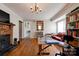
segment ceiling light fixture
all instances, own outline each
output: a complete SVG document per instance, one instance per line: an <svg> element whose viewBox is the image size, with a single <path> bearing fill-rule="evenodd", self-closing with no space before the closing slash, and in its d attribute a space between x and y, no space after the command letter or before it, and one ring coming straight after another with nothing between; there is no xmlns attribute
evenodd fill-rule
<svg viewBox="0 0 79 59"><path fill-rule="evenodd" d="M32 5L30 8L33 14L35 11L37 13L42 11L42 10L38 5L36 2L33 7Z"/></svg>

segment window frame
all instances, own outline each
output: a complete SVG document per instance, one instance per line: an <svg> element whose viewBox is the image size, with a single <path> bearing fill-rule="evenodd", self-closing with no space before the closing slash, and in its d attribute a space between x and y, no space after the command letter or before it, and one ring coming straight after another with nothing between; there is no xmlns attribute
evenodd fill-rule
<svg viewBox="0 0 79 59"><path fill-rule="evenodd" d="M56 22L56 32L59 33L58 30L58 23L62 21L65 21L65 33L66 31L66 19L62 19Z"/></svg>

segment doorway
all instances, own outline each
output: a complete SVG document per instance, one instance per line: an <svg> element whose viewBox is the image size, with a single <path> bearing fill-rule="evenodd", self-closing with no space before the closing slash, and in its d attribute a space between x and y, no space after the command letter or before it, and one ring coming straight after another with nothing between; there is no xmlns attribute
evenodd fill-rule
<svg viewBox="0 0 79 59"><path fill-rule="evenodd" d="M19 21L19 38L21 41L22 37L22 21Z"/></svg>

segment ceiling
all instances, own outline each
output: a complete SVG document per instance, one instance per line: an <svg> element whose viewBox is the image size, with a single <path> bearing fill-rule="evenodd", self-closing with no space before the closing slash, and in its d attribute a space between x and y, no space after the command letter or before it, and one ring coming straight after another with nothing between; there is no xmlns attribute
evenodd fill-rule
<svg viewBox="0 0 79 59"><path fill-rule="evenodd" d="M52 17L63 8L66 4L64 3L38 3L39 6L42 10L42 12L37 13L39 14L35 13L32 13L30 9L30 7L35 3L4 3L4 5L11 9L13 11L25 20L47 20L51 18Z"/></svg>

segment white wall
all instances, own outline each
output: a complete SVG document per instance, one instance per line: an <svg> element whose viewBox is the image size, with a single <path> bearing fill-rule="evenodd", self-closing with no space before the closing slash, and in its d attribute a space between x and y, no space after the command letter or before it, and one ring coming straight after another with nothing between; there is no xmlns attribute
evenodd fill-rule
<svg viewBox="0 0 79 59"><path fill-rule="evenodd" d="M56 23L52 21L44 21L44 34L49 33L56 33Z"/></svg>
<svg viewBox="0 0 79 59"><path fill-rule="evenodd" d="M17 38L19 41L19 20L23 21L23 19L17 15L11 10L3 4L0 4L0 9L10 14L10 22L16 25L13 27L13 39L15 38ZM12 45L13 43L14 39L12 42Z"/></svg>
<svg viewBox="0 0 79 59"><path fill-rule="evenodd" d="M28 37L35 38L36 25L36 22L34 21L24 21L24 38ZM29 33L27 33L27 31L32 31ZM29 26L28 24L29 22Z"/></svg>
<svg viewBox="0 0 79 59"><path fill-rule="evenodd" d="M33 38L35 38L36 26L36 22L35 21L31 21L30 25L31 33L30 37Z"/></svg>
<svg viewBox="0 0 79 59"><path fill-rule="evenodd" d="M24 27L24 38L29 37L29 35L28 31L30 31L30 21L24 21L23 25Z"/></svg>

